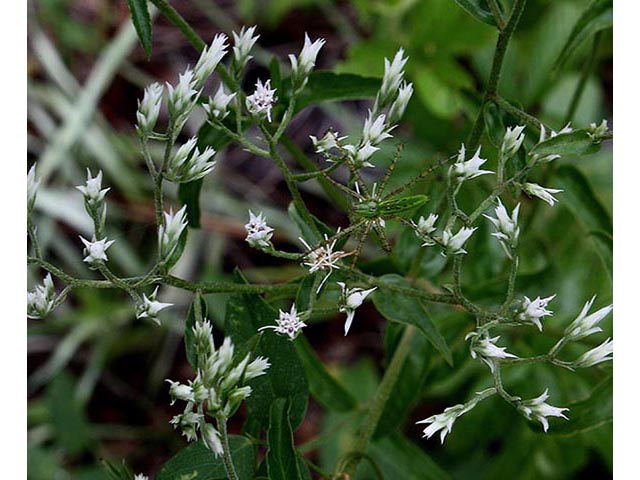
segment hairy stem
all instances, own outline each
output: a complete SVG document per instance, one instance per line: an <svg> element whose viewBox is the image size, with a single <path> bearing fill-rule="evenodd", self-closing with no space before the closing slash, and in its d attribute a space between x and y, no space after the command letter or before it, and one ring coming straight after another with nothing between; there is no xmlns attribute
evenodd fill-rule
<svg viewBox="0 0 640 480"><path fill-rule="evenodd" d="M219 416L217 419L217 423L218 429L220 433L223 452L222 458L224 466L227 476L229 480L238 480L238 476L235 470L232 459L229 445L227 427L226 422L226 418Z"/></svg>

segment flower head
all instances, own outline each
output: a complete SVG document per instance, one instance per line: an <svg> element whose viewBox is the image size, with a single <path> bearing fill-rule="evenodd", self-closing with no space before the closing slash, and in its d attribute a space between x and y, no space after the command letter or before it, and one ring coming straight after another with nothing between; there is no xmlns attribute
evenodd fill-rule
<svg viewBox="0 0 640 480"><path fill-rule="evenodd" d="M181 236L188 223L186 219L186 204L174 214L172 207L169 212L163 212L164 218L164 224L160 225L158 229L159 252L159 256L162 261L168 260L174 252L179 242Z"/></svg>
<svg viewBox="0 0 640 480"><path fill-rule="evenodd" d="M520 148L524 140L525 136L523 132L526 126L516 126L514 127L508 127L504 136L502 145L501 147L502 153L506 158L510 158L514 156Z"/></svg>
<svg viewBox="0 0 640 480"><path fill-rule="evenodd" d="M213 72L219 63L227 52L227 36L223 34L217 34L210 45L204 48L194 68L194 88L198 90L202 88L206 81Z"/></svg>
<svg viewBox="0 0 640 480"><path fill-rule="evenodd" d="M279 317L276 321L276 325L269 325L258 328L258 331L262 331L268 329L273 329L278 334L284 335L288 336L290 340L294 340L303 328L307 326L300 318L296 310L295 304L293 304L291 308L290 312L279 311Z"/></svg>
<svg viewBox="0 0 640 480"><path fill-rule="evenodd" d="M341 288L341 300L339 306L339 311L347 314L347 316L344 327L345 336L346 336L350 328L357 308L361 306L364 301L377 287L369 289L357 288L347 288L346 284L342 282L336 282Z"/></svg>
<svg viewBox="0 0 640 480"><path fill-rule="evenodd" d="M565 333L566 340L578 340L594 333L602 332L601 328L597 326L613 309L613 305L609 305L587 316L587 314L596 298L595 294L584 306L577 318L566 328Z"/></svg>
<svg viewBox="0 0 640 480"><path fill-rule="evenodd" d="M213 452L217 456L223 455L224 451L220 438L220 434L214 426L207 422L203 428L202 437L207 448Z"/></svg>
<svg viewBox="0 0 640 480"><path fill-rule="evenodd" d="M369 110L369 114L364 124L363 131L363 142L373 145L377 145L387 138L391 138L393 136L388 133L391 129L387 127L385 122L386 118L386 114L380 114L374 121L371 115L373 115L371 110Z"/></svg>
<svg viewBox="0 0 640 480"><path fill-rule="evenodd" d="M355 145L345 145L344 148L354 161L356 168L367 167L375 167L372 163L368 161L375 152L379 150L379 148L374 146L367 140L364 144L357 148Z"/></svg>
<svg viewBox="0 0 640 480"><path fill-rule="evenodd" d="M226 94L224 87L221 83L214 97L210 97L208 103L203 105L203 107L207 114L219 120L223 120L228 114L228 104L236 97L236 93Z"/></svg>
<svg viewBox="0 0 640 480"><path fill-rule="evenodd" d="M606 119L603 119L601 123L598 125L592 122L587 130L587 132L592 141L596 143L599 143L605 138L609 131L608 127L608 123Z"/></svg>
<svg viewBox="0 0 640 480"><path fill-rule="evenodd" d="M396 99L391 106L388 113L388 120L390 124L394 124L398 122L403 116L409 101L413 93L413 84L404 82L400 87L398 91L398 95Z"/></svg>
<svg viewBox="0 0 640 480"><path fill-rule="evenodd" d="M195 105L199 93L196 87L196 83L193 70L189 69L179 75L179 80L176 88L167 82L168 98L168 109L169 117L173 120L177 127L181 128L189 114Z"/></svg>
<svg viewBox="0 0 640 480"><path fill-rule="evenodd" d="M555 206L554 205L558 200L552 195L564 191L560 189L545 188L537 184L533 183L525 183L523 187L524 191L528 194L536 197L544 201L551 206Z"/></svg>
<svg viewBox="0 0 640 480"><path fill-rule="evenodd" d="M449 228L447 228L443 231L441 240L442 244L445 248L447 254L465 254L468 252L462 248L465 242L467 241L477 228L477 227L462 227L454 236Z"/></svg>
<svg viewBox="0 0 640 480"><path fill-rule="evenodd" d="M404 50L400 48L391 62L385 58L384 62L385 66L381 89L376 100L376 103L379 108L382 108L395 98L398 92L399 87L403 79L405 65L409 57L404 57Z"/></svg>
<svg viewBox="0 0 640 480"><path fill-rule="evenodd" d="M546 308L548 303L554 299L556 295L553 295L546 298L537 297L533 301L525 296L523 301L522 310L518 315L518 319L523 322L536 325L539 330L542 331L542 326L540 319L545 316L550 316L554 313Z"/></svg>
<svg viewBox="0 0 640 480"><path fill-rule="evenodd" d="M574 367L579 368L587 368L603 362L612 360L613 348L613 341L608 337L603 343L581 355L573 364Z"/></svg>
<svg viewBox="0 0 640 480"><path fill-rule="evenodd" d="M336 148L340 148L342 141L347 138L346 136L340 137L338 133L332 130L328 130L325 134L319 141L315 136L310 136L313 145L316 153L329 153L332 149Z"/></svg>
<svg viewBox="0 0 640 480"><path fill-rule="evenodd" d="M302 264L308 267L310 273L314 273L319 270L328 270L327 274L318 287L318 292L334 269L339 269L338 261L342 258L351 254L343 251L333 251L337 242L337 238L330 243L327 234L324 234L324 245L313 248L301 237L298 237L308 251Z"/></svg>
<svg viewBox="0 0 640 480"><path fill-rule="evenodd" d="M135 475L134 480L149 480L149 477L141 473L139 473Z"/></svg>
<svg viewBox="0 0 640 480"><path fill-rule="evenodd" d="M477 399L473 399L465 404L460 404L447 408L440 414L434 415L423 420L416 422L418 424L425 424L429 425L423 430L423 437L429 438L439 431L440 431L440 440L443 445L446 435L450 433L455 421L461 416L473 409L477 403Z"/></svg>
<svg viewBox="0 0 640 480"><path fill-rule="evenodd" d="M53 281L50 273L48 273L43 282L43 285L36 285L33 291L27 293L27 317L33 319L39 319L43 318L53 309L56 297Z"/></svg>
<svg viewBox="0 0 640 480"><path fill-rule="evenodd" d="M153 131L158 119L161 106L164 89L162 85L158 83L153 83L145 88L142 100L138 102L138 108L136 113L137 129L140 134L146 137Z"/></svg>
<svg viewBox="0 0 640 480"><path fill-rule="evenodd" d="M299 88L305 84L310 73L315 65L316 59L320 50L325 43L325 39L317 39L312 43L305 32L305 38L304 45L299 56L289 55L292 69L292 78L293 84Z"/></svg>
<svg viewBox="0 0 640 480"><path fill-rule="evenodd" d="M153 321L158 324L161 324L157 318L158 313L164 309L169 307L174 304L160 302L156 300L157 294L159 287L156 287L152 294L148 297L143 293L143 303L137 307L136 318L147 318Z"/></svg>
<svg viewBox="0 0 640 480"><path fill-rule="evenodd" d="M511 258L512 254L511 251L517 246L520 230L518 226L518 216L520 207L519 203L514 209L510 218L506 209L499 198L498 201L498 205L495 210L496 218L486 215L482 215L486 218L496 227L497 231L491 234L496 237L500 242L507 255Z"/></svg>
<svg viewBox="0 0 640 480"><path fill-rule="evenodd" d="M248 61L252 58L250 52L260 35L254 35L257 26L253 26L249 28L242 27L239 33L231 32L234 39L234 45L233 50L235 65L238 70L242 70Z"/></svg>
<svg viewBox="0 0 640 480"><path fill-rule="evenodd" d="M190 182L204 177L214 169L216 164L215 160L211 161L216 152L212 147L208 146L201 152L197 146L197 137L192 137L180 147L177 151L171 158L167 167L166 175L168 179L176 182L183 183Z"/></svg>
<svg viewBox="0 0 640 480"><path fill-rule="evenodd" d="M463 143L460 149L456 163L451 166L450 173L452 175L460 182L478 177L485 174L490 174L495 172L479 169L488 160L480 158L480 151L481 147L479 147L472 158L465 162L466 154L466 149Z"/></svg>
<svg viewBox="0 0 640 480"><path fill-rule="evenodd" d="M248 223L244 226L247 233L246 240L249 244L251 246L255 248L265 248L269 247L274 230L267 225L263 212L261 212L257 215L253 214L253 212L249 211L250 218Z"/></svg>
<svg viewBox="0 0 640 480"><path fill-rule="evenodd" d="M90 171L87 167L87 180L85 185L75 187L82 192L87 203L93 207L99 206L103 201L107 192L111 189L109 188L101 189L102 175L101 169L96 176L93 178Z"/></svg>
<svg viewBox="0 0 640 480"><path fill-rule="evenodd" d="M524 414L527 419L536 419L542 424L545 432L548 432L549 425L547 417L559 417L569 420L563 413L564 411L568 411L568 409L551 406L545 402L549 397L547 388L540 396L533 399L521 402L517 409Z"/></svg>
<svg viewBox="0 0 640 480"><path fill-rule="evenodd" d="M487 364L493 373L495 367L494 360L498 359L515 358L518 357L505 351L507 347L498 347L495 343L500 337L498 336L491 338L476 332L471 332L465 336L465 340L471 339L470 348L471 357L475 359L479 356L481 360Z"/></svg>
<svg viewBox="0 0 640 480"><path fill-rule="evenodd" d="M249 112L255 115L260 115L266 112L267 119L270 123L272 121L271 114L271 110L274 104L278 100L275 96L276 89L271 89L270 80L268 80L263 84L259 78L256 84L256 89L253 94L246 98L246 105Z"/></svg>
<svg viewBox="0 0 640 480"><path fill-rule="evenodd" d="M36 164L34 163L31 167L28 172L27 179L27 206L29 212L32 209L36 199L38 189L40 185L40 181L36 177Z"/></svg>
<svg viewBox="0 0 640 480"><path fill-rule="evenodd" d="M544 142L559 135L564 134L570 133L574 130L570 127L570 122L558 132L552 130L548 136L545 126L542 124L540 125L541 131L539 140L539 144ZM561 157L561 155L557 154L551 154L544 156L537 154L532 154L533 161L536 162L545 163L550 162Z"/></svg>
<svg viewBox="0 0 640 480"><path fill-rule="evenodd" d="M84 252L85 258L82 260L87 263L92 267L97 268L98 265L108 261L108 258L105 251L116 241L114 240L108 240L106 237L97 241L95 235L91 241L89 241L80 236L81 240L85 246L83 254Z"/></svg>

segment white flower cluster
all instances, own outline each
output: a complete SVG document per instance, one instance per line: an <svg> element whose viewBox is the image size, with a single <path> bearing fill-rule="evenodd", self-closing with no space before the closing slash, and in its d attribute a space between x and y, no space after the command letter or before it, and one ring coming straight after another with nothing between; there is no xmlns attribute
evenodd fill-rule
<svg viewBox="0 0 640 480"><path fill-rule="evenodd" d="M266 358L258 357L250 361L251 354L247 353L242 359L238 358L230 338L226 337L219 349L215 349L211 325L208 320L197 322L193 329L196 355L196 378L186 384L168 380L170 385L169 392L173 403L178 400L187 402L182 414L174 416L170 423L176 428L180 427L184 436L190 441L196 440L198 430L206 446L217 455L222 455L223 450L219 432L212 424L207 422L206 414L223 422L235 412L243 400L249 397L252 390L247 382L264 374L270 365Z"/></svg>
<svg viewBox="0 0 640 480"><path fill-rule="evenodd" d="M300 90L306 85L309 75L314 67L319 52L325 43L325 39L318 39L312 43L307 34L305 32L305 39L303 47L298 57L294 55L289 55L292 71L291 77L294 93Z"/></svg>
<svg viewBox="0 0 640 480"><path fill-rule="evenodd" d="M472 331L465 336L465 340L471 340L470 345L470 354L473 359L479 358L488 365L491 371L494 372L496 367L496 360L511 358L516 358L518 357L510 353L506 352L506 347L499 347L495 344L500 337L498 336L492 338L486 333L481 333L474 331Z"/></svg>
<svg viewBox="0 0 640 480"><path fill-rule="evenodd" d="M105 225L107 208L105 201L105 197L110 188L102 189L102 171L100 170L94 178L88 168L87 170L87 179L85 185L75 187L83 194L84 198L85 209L94 222L94 235L99 236Z"/></svg>
<svg viewBox="0 0 640 480"><path fill-rule="evenodd" d="M250 220L244 227L246 231L247 235L245 239L250 246L256 248L269 248L271 245L271 240L273 233L273 228L269 227L262 211L257 216L251 211L249 211Z"/></svg>
<svg viewBox="0 0 640 480"><path fill-rule="evenodd" d="M496 232L491 234L498 239L505 252L509 258L513 258L513 252L517 246L519 237L520 230L518 224L518 219L520 203L514 208L510 217L506 209L498 197L498 205L495 210L496 218L484 214L483 216L489 220L496 228Z"/></svg>
<svg viewBox="0 0 640 480"><path fill-rule="evenodd" d="M344 282L337 282L341 289L341 299L339 305L339 311L347 314L344 327L344 334L347 335L352 324L356 309L362 305L362 304L369 295L377 289L377 287L366 289L356 287L352 288L348 288Z"/></svg>
<svg viewBox="0 0 640 480"><path fill-rule="evenodd" d="M462 144L458 154L456 163L450 167L449 174L450 176L460 183L477 177L482 175L495 173L491 171L479 169L487 160L480 157L480 153L481 147L478 148L473 156L468 160L466 160L466 148L464 144Z"/></svg>
<svg viewBox="0 0 640 480"><path fill-rule="evenodd" d="M174 155L170 158L165 175L166 178L177 183L182 183L191 182L202 178L212 171L215 167L216 162L211 160L216 153L212 147L208 146L201 152L197 146L197 137L192 137L177 150Z"/></svg>
<svg viewBox="0 0 640 480"><path fill-rule="evenodd" d="M27 179L27 211L30 213L34 206L40 182L36 177L36 164L34 163L28 172Z"/></svg>
<svg viewBox="0 0 640 480"><path fill-rule="evenodd" d="M42 319L54 308L56 297L54 286L51 274L47 274L43 281L43 285L36 285L33 291L27 293L27 317L33 319Z"/></svg>
<svg viewBox="0 0 640 480"><path fill-rule="evenodd" d="M322 288L334 269L339 269L340 267L338 263L341 259L351 254L340 250L334 251L335 246L337 242L337 237L330 243L327 234L324 234L324 242L321 246L311 247L301 236L299 239L307 249L303 265L309 268L309 273L314 274L317 270L328 271L318 287L318 293ZM340 233L340 229L337 230L336 236Z"/></svg>
<svg viewBox="0 0 640 480"><path fill-rule="evenodd" d="M186 206L184 206L174 214L172 208L168 213L163 211L164 219L164 223L158 227L158 250L160 263L164 263L168 261L177 249L182 234L188 223L186 219Z"/></svg>
<svg viewBox="0 0 640 480"><path fill-rule="evenodd" d="M293 340L296 338L303 328L307 326L300 318L300 316L297 311L295 303L293 304L289 312L279 311L279 316L276 320L276 325L268 325L258 328L259 332L270 329L274 330L275 333L289 337L289 340Z"/></svg>
<svg viewBox="0 0 640 480"><path fill-rule="evenodd" d="M160 323L157 317L159 312L171 306L171 303L164 303L156 300L159 287L156 287L152 294L148 297L143 293L143 302L136 308L136 318L140 319L142 318L146 318L160 325Z"/></svg>

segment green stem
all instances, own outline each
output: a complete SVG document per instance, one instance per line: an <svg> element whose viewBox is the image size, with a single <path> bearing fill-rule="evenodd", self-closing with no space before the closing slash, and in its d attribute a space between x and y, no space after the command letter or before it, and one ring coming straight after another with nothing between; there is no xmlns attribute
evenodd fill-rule
<svg viewBox="0 0 640 480"><path fill-rule="evenodd" d="M510 304L513 299L515 290L515 284L516 282L519 264L519 257L512 251L513 258L511 262L508 281L507 292L505 300L498 314L500 315L504 315L509 307Z"/></svg>
<svg viewBox="0 0 640 480"><path fill-rule="evenodd" d="M585 65L580 78L573 95L563 123L566 124L573 119L583 93L590 74L595 64L597 56L597 52L602 36L601 32L597 32L594 37L592 47L591 53L587 62Z"/></svg>
<svg viewBox="0 0 640 480"><path fill-rule="evenodd" d="M35 257L42 258L42 253L41 249L36 233L36 227L32 220L30 212L29 212L27 220L28 233L30 240L32 244L33 250Z"/></svg>
<svg viewBox="0 0 640 480"><path fill-rule="evenodd" d="M229 480L238 480L238 476L236 472L234 467L230 449L229 445L226 421L226 418L218 416L217 419L217 424L220 434L223 451L222 457L224 466L227 476Z"/></svg>
<svg viewBox="0 0 640 480"><path fill-rule="evenodd" d="M499 30L503 30L505 26L503 17L498 4L497 0L488 0L488 4L492 12L495 21Z"/></svg>
<svg viewBox="0 0 640 480"><path fill-rule="evenodd" d="M466 143L469 151L474 151L477 147L484 128L483 114L484 106L498 90L501 71L507 49L512 36L518 24L526 4L526 0L515 0L509 19L504 28L499 33L489 78L488 84L475 121Z"/></svg>
<svg viewBox="0 0 640 480"><path fill-rule="evenodd" d="M515 118L520 122L524 123L536 130L536 134L540 132L542 126L544 126L547 131L550 131L550 128L544 125L540 120L526 112L514 106L509 102L497 94L492 96L491 100L497 104L503 110Z"/></svg>
<svg viewBox="0 0 640 480"><path fill-rule="evenodd" d="M413 339L417 332L416 328L410 325L405 327L404 332L380 384L363 423L359 436L352 450L353 454L344 464L344 466L335 473L334 478L353 478L362 457L365 454L383 412L386 404L396 384L403 365L411 350L411 346Z"/></svg>

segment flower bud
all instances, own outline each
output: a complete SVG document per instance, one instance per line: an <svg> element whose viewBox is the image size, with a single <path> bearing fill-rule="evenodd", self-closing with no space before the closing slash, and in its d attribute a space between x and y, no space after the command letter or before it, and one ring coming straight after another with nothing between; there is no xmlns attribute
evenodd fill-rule
<svg viewBox="0 0 640 480"><path fill-rule="evenodd" d="M152 132L157 122L161 106L163 93L164 90L162 85L158 83L153 83L145 88L143 99L138 102L138 109L136 113L137 125L137 131L144 137L148 137Z"/></svg>

